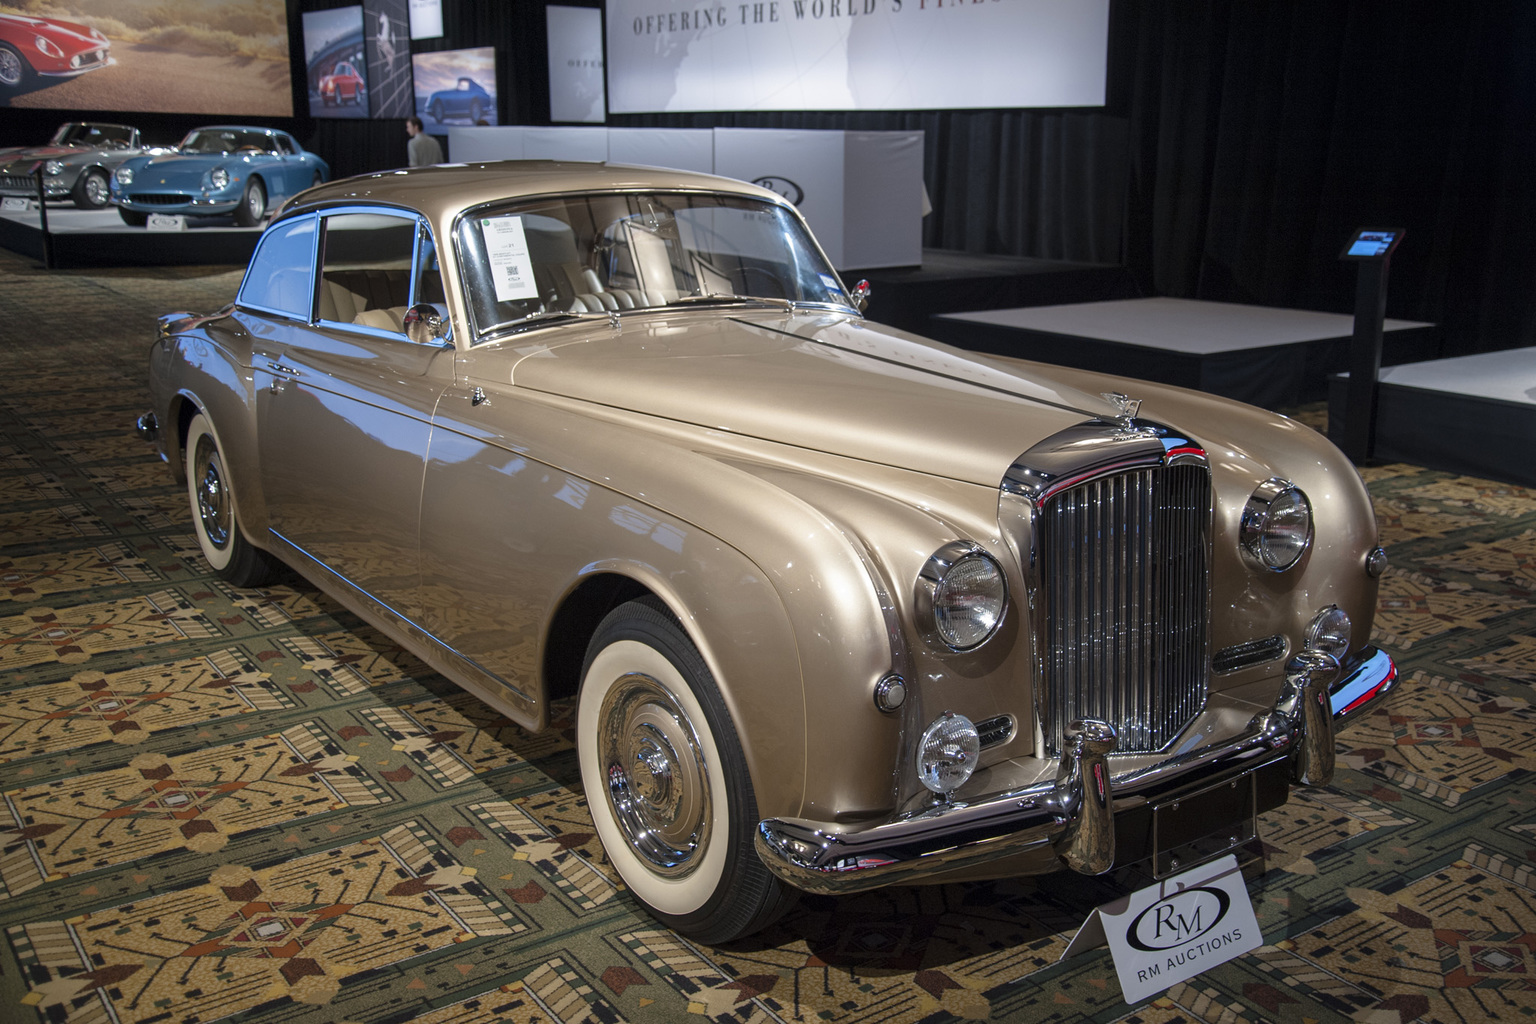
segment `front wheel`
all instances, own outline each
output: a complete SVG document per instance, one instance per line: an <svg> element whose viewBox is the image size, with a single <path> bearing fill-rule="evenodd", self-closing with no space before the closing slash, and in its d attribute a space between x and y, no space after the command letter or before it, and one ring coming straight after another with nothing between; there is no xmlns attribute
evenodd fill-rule
<svg viewBox="0 0 1536 1024"><path fill-rule="evenodd" d="M609 859L634 897L653 915L682 934L711 945L732 940L764 928L789 906L794 896L771 875L752 849L758 816L754 792L734 726L709 669L693 644L659 602L644 600L622 605L604 618L588 648L577 707L577 743L583 784L594 823Z"/></svg>
<svg viewBox="0 0 1536 1024"><path fill-rule="evenodd" d="M234 496L222 453L207 417L198 412L189 425L184 452L188 492L195 533L205 559L219 576L238 587L256 587L268 582L276 573L279 564L269 554L251 545L242 534L237 516Z"/></svg>
<svg viewBox="0 0 1536 1024"><path fill-rule="evenodd" d="M252 227L260 224L266 213L267 195L264 187L260 179L252 177L248 181L238 207L235 212L235 224L242 227Z"/></svg>
<svg viewBox="0 0 1536 1024"><path fill-rule="evenodd" d="M98 168L88 168L81 174L72 190L72 198L76 207L83 209L104 209L110 202L110 185L105 171Z"/></svg>

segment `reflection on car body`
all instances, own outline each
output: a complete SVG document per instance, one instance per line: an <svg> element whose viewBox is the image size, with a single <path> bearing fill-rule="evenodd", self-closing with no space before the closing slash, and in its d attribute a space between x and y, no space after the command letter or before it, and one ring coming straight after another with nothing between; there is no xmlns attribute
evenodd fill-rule
<svg viewBox="0 0 1536 1024"><path fill-rule="evenodd" d="M1294 784L1324 785L1333 773L1334 729L1375 708L1397 680L1392 658L1367 643L1384 560L1368 495L1355 469L1320 435L1286 418L1199 393L956 350L867 322L792 207L768 190L709 176L613 166L533 162L420 168L336 182L286 204L260 242L235 303L209 316L166 315L151 356L152 409L139 423L187 487L197 535L210 565L235 585L260 585L281 559L449 677L530 730L549 726L551 701L575 698L577 756L595 828L629 892L663 922L706 943L763 928L799 889L835 895L880 886L1141 863L1160 877L1240 845Z"/></svg>

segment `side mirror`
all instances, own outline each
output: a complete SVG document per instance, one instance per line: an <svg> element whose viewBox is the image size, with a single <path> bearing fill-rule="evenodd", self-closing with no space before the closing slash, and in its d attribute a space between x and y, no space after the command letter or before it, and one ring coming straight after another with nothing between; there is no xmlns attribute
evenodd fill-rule
<svg viewBox="0 0 1536 1024"><path fill-rule="evenodd" d="M860 280L853 289L851 295L855 307L861 314L866 309L872 290L868 280Z"/></svg>
<svg viewBox="0 0 1536 1024"><path fill-rule="evenodd" d="M451 325L432 303L420 303L407 310L402 319L405 333L409 340L415 343L425 345L438 343L451 339Z"/></svg>

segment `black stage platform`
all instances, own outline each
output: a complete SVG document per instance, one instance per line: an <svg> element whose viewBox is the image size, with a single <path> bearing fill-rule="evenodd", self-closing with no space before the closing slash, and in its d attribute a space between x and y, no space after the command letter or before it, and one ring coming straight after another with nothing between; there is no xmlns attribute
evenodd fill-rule
<svg viewBox="0 0 1536 1024"><path fill-rule="evenodd" d="M1167 298L1149 298L935 315L927 334L962 348L1157 381L1202 390L1269 408L1285 407L1326 397L1329 375L1345 368L1353 322L1349 315ZM1385 326L1383 364L1431 358L1439 354L1439 332L1433 324L1388 319Z"/></svg>
<svg viewBox="0 0 1536 1024"><path fill-rule="evenodd" d="M1137 293L1132 277L1125 267L972 253L938 249L924 249L920 267L841 271L844 280L849 286L861 279L869 280L872 292L866 315L877 322L926 336L932 331L930 319L934 314L1134 297Z"/></svg>
<svg viewBox="0 0 1536 1024"><path fill-rule="evenodd" d="M50 204L47 213L55 267L151 265L246 265L262 229L234 227L232 218L189 218L185 231L156 231L125 225L115 208L94 211ZM40 261L44 258L43 239L38 210L0 212L0 246Z"/></svg>
<svg viewBox="0 0 1536 1024"><path fill-rule="evenodd" d="M1536 487L1536 353L1536 348L1524 348L1387 367L1380 372L1373 460L1402 461L1442 470L1485 477L1527 487ZM1348 382L1348 373L1330 379L1329 404L1330 435L1337 443L1342 435Z"/></svg>

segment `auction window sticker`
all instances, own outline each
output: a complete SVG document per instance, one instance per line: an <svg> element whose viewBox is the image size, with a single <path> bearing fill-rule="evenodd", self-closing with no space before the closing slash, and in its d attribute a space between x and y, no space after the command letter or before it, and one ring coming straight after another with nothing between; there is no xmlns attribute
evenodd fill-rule
<svg viewBox="0 0 1536 1024"><path fill-rule="evenodd" d="M517 215L482 218L480 224L498 302L517 301L534 298L538 295L522 217Z"/></svg>

